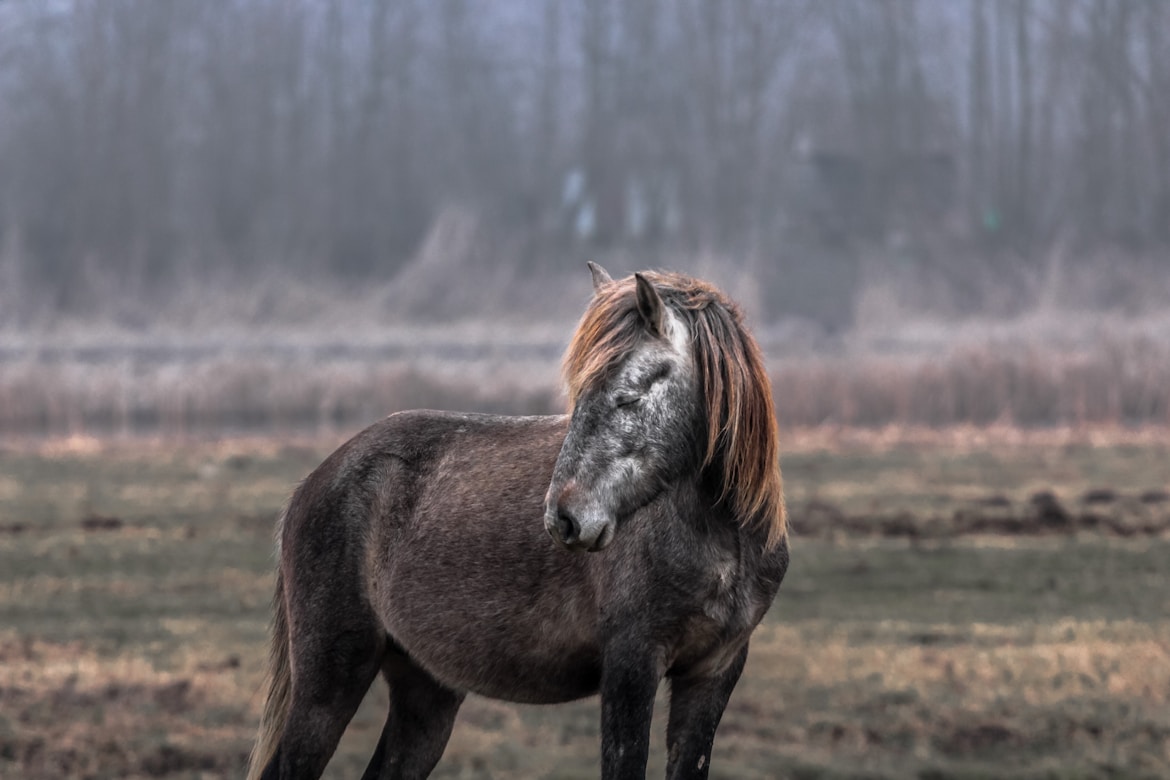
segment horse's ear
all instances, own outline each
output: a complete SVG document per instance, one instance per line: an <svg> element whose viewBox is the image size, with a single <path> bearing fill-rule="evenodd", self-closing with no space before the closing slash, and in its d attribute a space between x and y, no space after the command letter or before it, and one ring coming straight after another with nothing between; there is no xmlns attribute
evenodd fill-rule
<svg viewBox="0 0 1170 780"><path fill-rule="evenodd" d="M651 283L641 273L635 273L636 287L636 300L639 313L647 327L654 335L660 336L664 335L665 306L659 294Z"/></svg>
<svg viewBox="0 0 1170 780"><path fill-rule="evenodd" d="M600 265L592 261L586 261L592 276L593 287L595 292L600 291L601 287L606 284L612 282L612 278L608 272Z"/></svg>

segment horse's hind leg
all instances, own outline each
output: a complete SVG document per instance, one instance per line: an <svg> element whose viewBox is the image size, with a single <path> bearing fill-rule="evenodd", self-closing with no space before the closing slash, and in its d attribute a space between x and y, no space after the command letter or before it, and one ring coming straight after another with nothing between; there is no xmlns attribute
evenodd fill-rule
<svg viewBox="0 0 1170 780"><path fill-rule="evenodd" d="M347 621L343 619L328 625L318 625L310 636L294 636L292 658L292 690L290 706L277 752L262 776L263 780L315 779L320 777L380 667L385 647L384 634L373 625Z"/></svg>
<svg viewBox="0 0 1170 780"><path fill-rule="evenodd" d="M375 753L361 780L412 780L426 778L441 758L451 733L458 710L465 695L445 687L394 647L386 655L384 671L389 687L390 703L389 714Z"/></svg>

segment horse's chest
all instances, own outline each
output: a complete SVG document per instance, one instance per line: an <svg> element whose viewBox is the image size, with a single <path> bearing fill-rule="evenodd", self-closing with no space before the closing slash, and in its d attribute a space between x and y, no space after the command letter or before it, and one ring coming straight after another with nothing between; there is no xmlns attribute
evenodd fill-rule
<svg viewBox="0 0 1170 780"><path fill-rule="evenodd" d="M714 626L734 631L752 623L754 609L752 568L745 564L734 545L709 545L704 551L674 569L671 578L673 587L691 613Z"/></svg>
<svg viewBox="0 0 1170 780"><path fill-rule="evenodd" d="M681 626L681 633L676 642L672 666L676 671L701 674L717 674L733 660L766 609L766 605L759 603L753 583L744 577L736 560L730 557L715 560L691 580L690 598L691 608Z"/></svg>
<svg viewBox="0 0 1170 780"><path fill-rule="evenodd" d="M705 617L716 624L729 626L742 620L743 594L742 584L735 559L729 557L716 560L706 573L707 576L700 581L705 586L700 598L702 612Z"/></svg>

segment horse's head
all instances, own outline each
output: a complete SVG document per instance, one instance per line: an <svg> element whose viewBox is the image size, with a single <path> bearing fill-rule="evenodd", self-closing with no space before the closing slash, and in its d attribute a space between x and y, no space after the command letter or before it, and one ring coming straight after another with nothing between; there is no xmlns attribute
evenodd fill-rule
<svg viewBox="0 0 1170 780"><path fill-rule="evenodd" d="M545 527L554 540L569 549L596 551L605 547L613 538L620 522L654 499L669 484L700 467L706 442L706 427L691 335L685 316L668 305L648 277L636 273L633 278L614 282L603 269L590 263L594 276L595 296L583 318L564 361L572 410L567 434L557 460L545 504Z"/></svg>

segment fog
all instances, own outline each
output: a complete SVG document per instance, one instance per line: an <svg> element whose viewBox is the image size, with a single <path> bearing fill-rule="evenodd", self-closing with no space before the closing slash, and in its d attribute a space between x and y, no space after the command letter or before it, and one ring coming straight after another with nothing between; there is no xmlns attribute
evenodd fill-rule
<svg viewBox="0 0 1170 780"><path fill-rule="evenodd" d="M1170 419L1161 370L1170 334L1170 4L1156 0L877 0L597 1L575 0L313 2L309 0L103 0L99 2L0 2L0 417L3 425L37 429L119 427L193 414L203 398L222 397L228 420L276 403L293 380L312 383L292 416L347 421L420 400L412 395L339 402L406 375L428 388L476 386L450 402L506 410L556 408L556 357L590 292L584 260L596 259L618 275L649 266L687 270L716 280L744 305L776 371L798 363L869 387L860 357L918 355L966 378L975 353L1059 388L1092 370L1103 387L1075 391L1082 402L1033 401L1048 410L1031 421ZM781 414L811 424L841 417L823 406L801 412L780 402ZM1000 406L979 416L998 419L1020 399L1005 389ZM1095 392L1106 397L1099 413L1085 413ZM899 420L893 411L853 422Z"/></svg>

